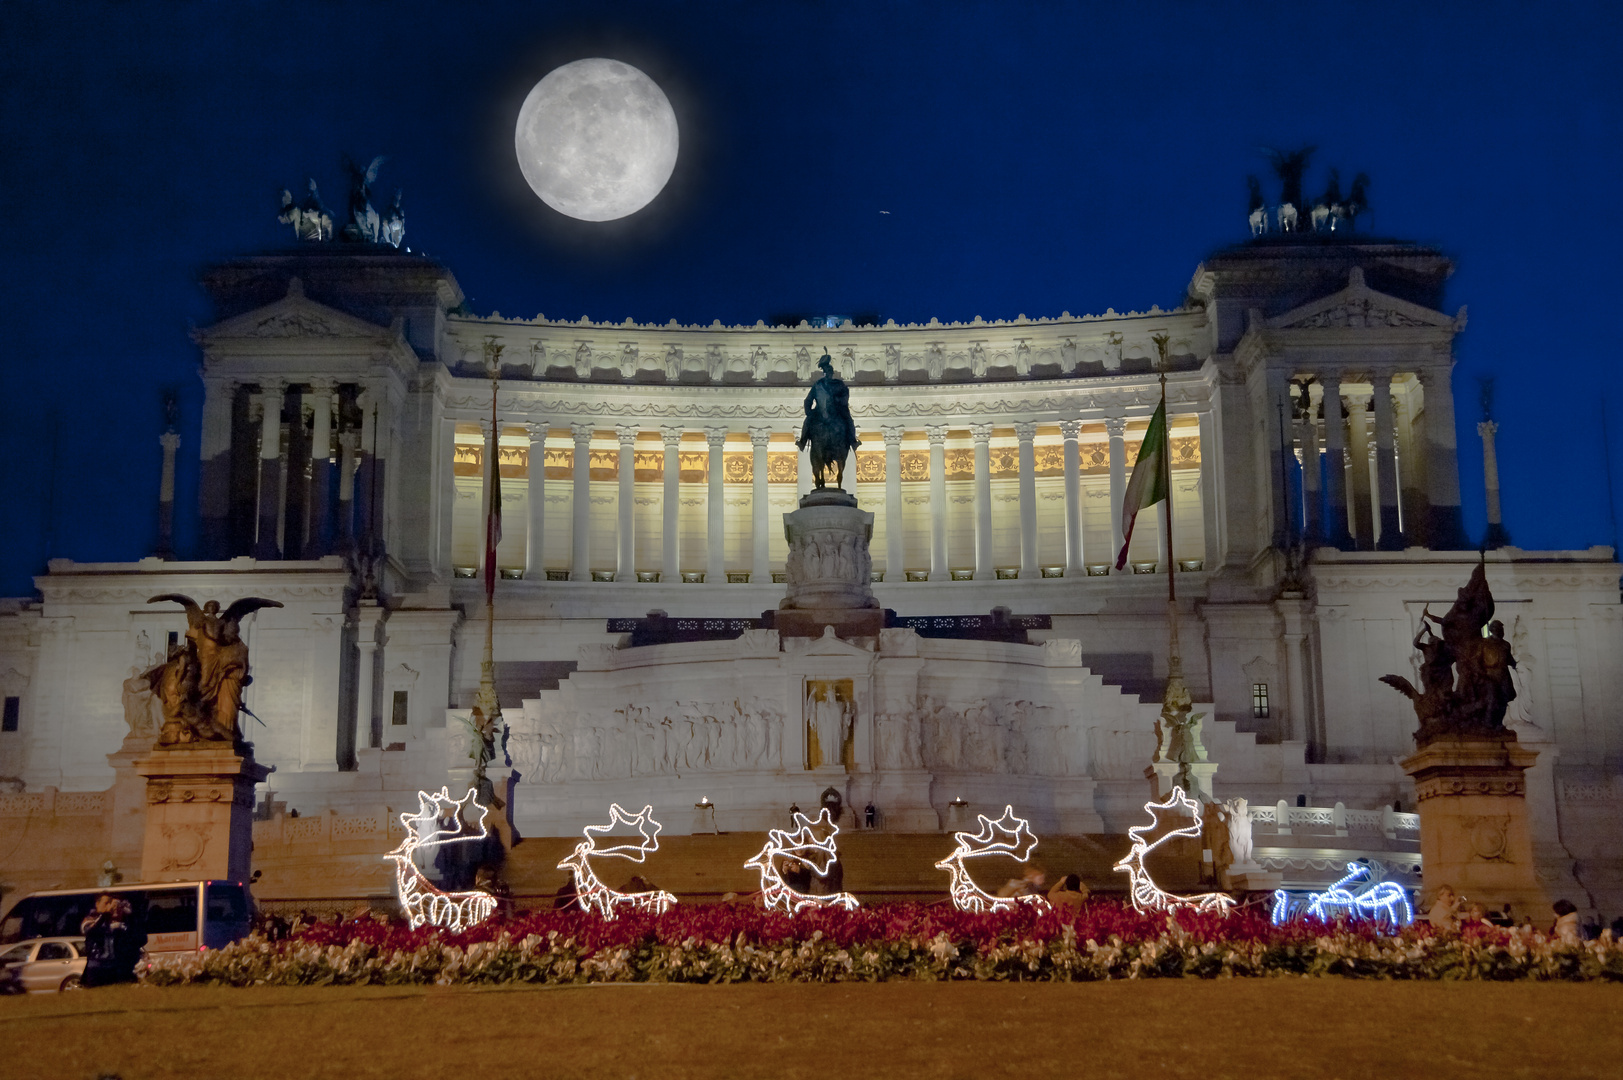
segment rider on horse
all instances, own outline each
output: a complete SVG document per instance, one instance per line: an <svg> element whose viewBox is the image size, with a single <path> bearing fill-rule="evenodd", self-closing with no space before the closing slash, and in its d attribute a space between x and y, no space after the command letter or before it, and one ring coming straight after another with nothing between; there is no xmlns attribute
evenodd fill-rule
<svg viewBox="0 0 1623 1080"><path fill-rule="evenodd" d="M846 383L835 375L830 357L826 351L817 363L823 374L811 385L804 402L806 417L796 448L805 449L809 443L815 488L825 487L825 474L830 465L835 469L835 485L843 489L843 472L847 453L860 446L849 407L849 392Z"/></svg>

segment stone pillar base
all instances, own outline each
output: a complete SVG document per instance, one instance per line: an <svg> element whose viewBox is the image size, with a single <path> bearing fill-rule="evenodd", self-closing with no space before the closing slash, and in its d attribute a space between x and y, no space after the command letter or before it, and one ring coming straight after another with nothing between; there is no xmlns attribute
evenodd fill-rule
<svg viewBox="0 0 1623 1080"><path fill-rule="evenodd" d="M1479 901L1492 908L1510 902L1518 915L1531 914L1536 920L1547 917L1552 899L1538 882L1528 822L1525 771L1534 764L1537 754L1519 744L1513 731L1486 735L1441 735L1430 740L1400 765L1415 781L1421 825L1422 866L1428 896L1446 883L1468 901Z"/></svg>
<svg viewBox="0 0 1623 1080"><path fill-rule="evenodd" d="M1181 766L1177 762L1157 761L1145 770L1145 776L1150 781L1151 799L1158 801L1167 797L1178 782L1178 775ZM1185 793L1202 804L1215 801L1212 791L1212 778L1218 768L1218 762L1193 762L1187 765L1191 781Z"/></svg>
<svg viewBox="0 0 1623 1080"><path fill-rule="evenodd" d="M269 768L257 764L250 753L239 754L230 744L186 744L176 749L160 749L134 762L134 771L146 779L146 822L141 864L141 880L149 882L214 879L248 882L251 872L254 785L269 776Z"/></svg>

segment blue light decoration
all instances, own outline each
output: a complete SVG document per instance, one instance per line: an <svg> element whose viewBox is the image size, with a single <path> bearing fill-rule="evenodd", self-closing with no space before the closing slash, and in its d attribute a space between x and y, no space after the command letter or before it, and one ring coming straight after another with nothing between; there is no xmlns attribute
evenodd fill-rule
<svg viewBox="0 0 1623 1080"><path fill-rule="evenodd" d="M1293 916L1292 909L1302 897L1282 889L1275 891L1271 920L1274 925L1281 925L1293 917L1309 916L1325 921L1344 917L1350 921L1368 918L1394 932L1412 923L1413 914L1406 890L1395 882L1372 880L1372 867L1366 862L1354 861L1347 863L1348 873L1324 891L1306 894L1306 907ZM1355 893L1347 886L1365 878L1365 886Z"/></svg>

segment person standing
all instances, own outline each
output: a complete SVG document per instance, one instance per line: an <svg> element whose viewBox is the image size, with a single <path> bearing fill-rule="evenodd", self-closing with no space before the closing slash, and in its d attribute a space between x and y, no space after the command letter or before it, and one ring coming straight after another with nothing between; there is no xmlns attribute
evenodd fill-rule
<svg viewBox="0 0 1623 1080"><path fill-rule="evenodd" d="M86 965L80 984L87 988L135 980L134 969L138 954L133 931L129 923L131 909L129 904L106 893L97 897L92 911L81 923L81 932L85 938Z"/></svg>

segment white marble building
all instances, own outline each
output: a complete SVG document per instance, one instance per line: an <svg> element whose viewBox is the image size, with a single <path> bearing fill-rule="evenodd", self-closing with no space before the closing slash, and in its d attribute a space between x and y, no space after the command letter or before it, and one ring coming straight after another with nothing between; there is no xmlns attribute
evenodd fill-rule
<svg viewBox="0 0 1623 1080"><path fill-rule="evenodd" d="M1394 763L1412 748L1409 704L1375 678L1413 671L1412 641L1422 607L1446 608L1477 557L1461 527L1451 349L1466 320L1442 309L1448 259L1415 244L1262 240L1214 254L1195 273L1177 311L835 328L574 322L470 315L451 271L419 256L337 245L231 260L202 277L219 318L196 333L204 376L200 560L87 565L54 560L34 596L0 606L0 773L27 790L100 791L127 730L120 683L185 628L182 613L144 605L156 593L280 599L244 624L255 668L247 724L277 801L313 811L368 812L462 766L460 722L478 684L484 608L480 569L489 459L500 462L502 519L495 645L497 686L510 730L515 820L529 834L571 832L613 796L688 804L708 794L724 827L748 828L833 784L852 801L875 800L895 828L938 829L953 797L991 805L1017 797L1047 829L1123 831L1143 803L1159 683L1166 675L1166 568L1176 560L1187 680L1206 713L1218 795L1369 812L1413 808L1413 787ZM1623 847L1611 826L1623 808L1619 569L1611 551L1521 552L1489 552L1489 579L1519 659L1525 722L1543 750L1534 794L1543 860L1576 868L1591 897L1623 899ZM806 386L824 349L848 382L861 445L846 475L873 519L873 593L904 622L858 643L784 638L751 622L783 598L784 514L811 482L794 442ZM1169 335L1174 537L1141 520L1125 573L1114 572L1122 489L1158 394L1151 335ZM808 685L850 679L840 754L811 760ZM934 635L999 606L1036 619L1019 639L991 644ZM623 650L624 625L652 610L668 611L675 642ZM377 601L359 599L366 570L375 571ZM492 431L490 363L502 372ZM1287 549L1308 552L1295 579Z"/></svg>

